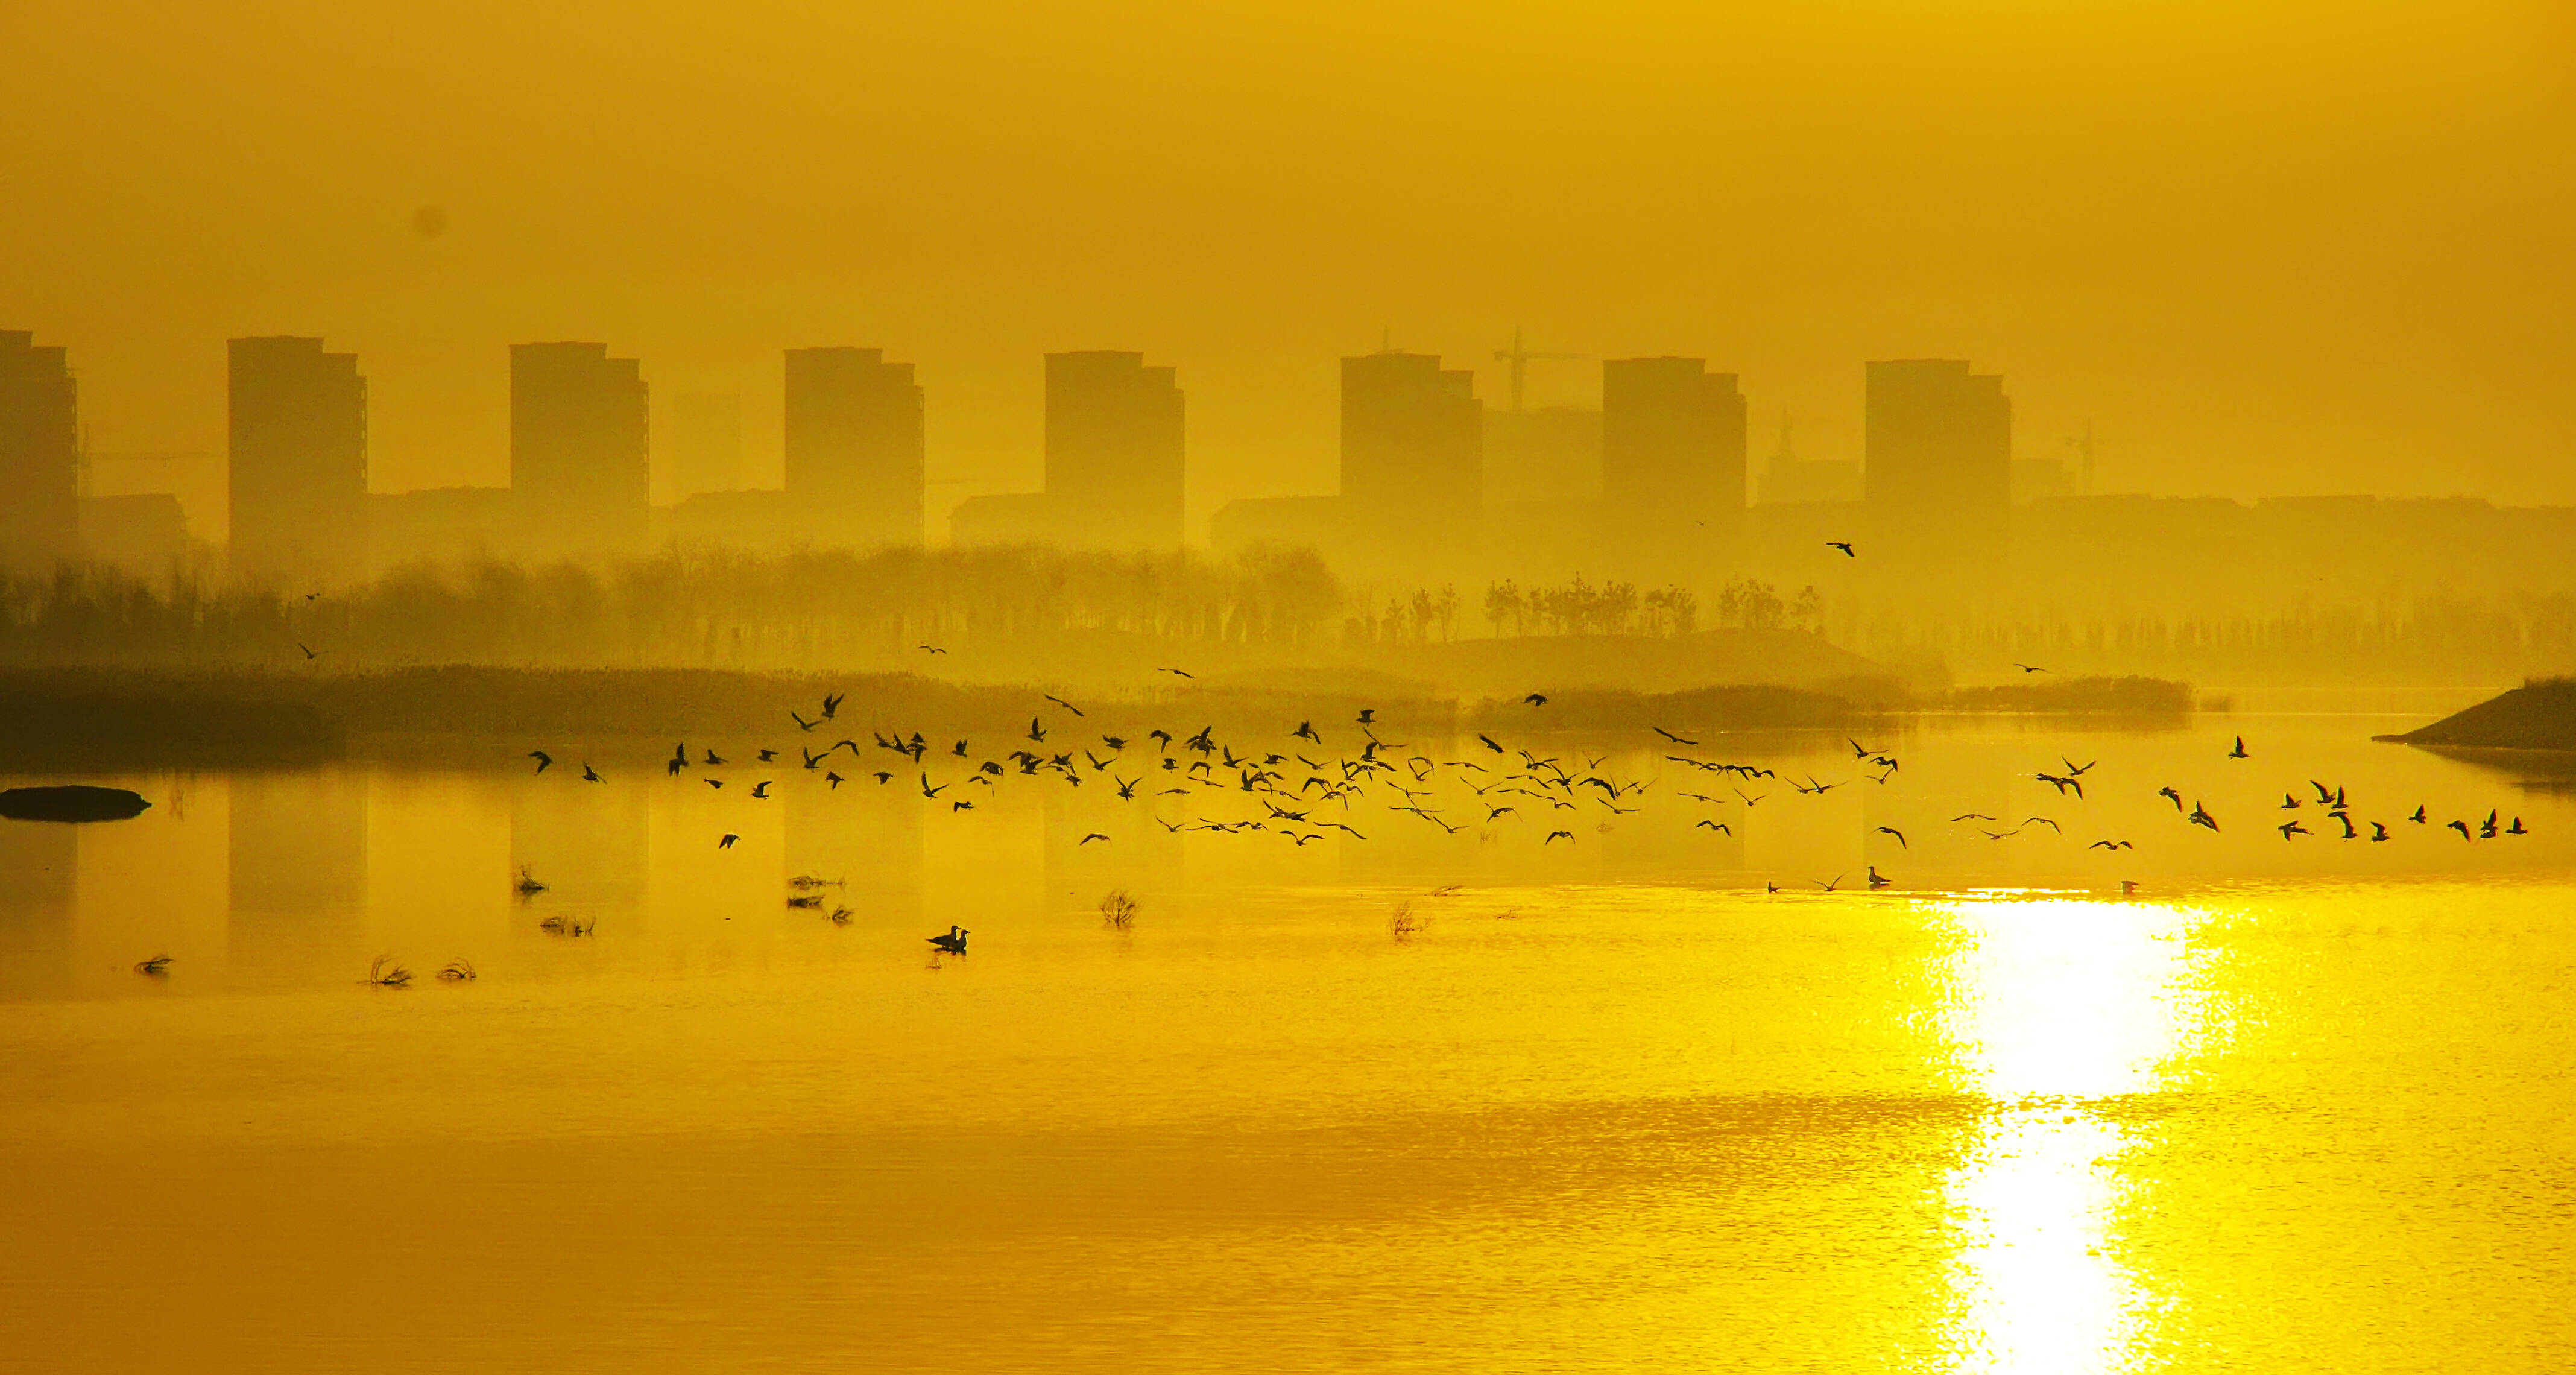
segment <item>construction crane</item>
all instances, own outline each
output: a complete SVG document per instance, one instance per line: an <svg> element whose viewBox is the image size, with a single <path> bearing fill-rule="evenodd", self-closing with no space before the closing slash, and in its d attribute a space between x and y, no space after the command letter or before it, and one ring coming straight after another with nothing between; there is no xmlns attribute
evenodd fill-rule
<svg viewBox="0 0 2576 1375"><path fill-rule="evenodd" d="M1508 364L1508 385L1511 411L1520 412L1523 408L1527 362L1534 360L1575 360L1585 355L1566 353L1531 352L1524 348L1521 328L1516 325L1511 347L1494 353L1494 361Z"/></svg>

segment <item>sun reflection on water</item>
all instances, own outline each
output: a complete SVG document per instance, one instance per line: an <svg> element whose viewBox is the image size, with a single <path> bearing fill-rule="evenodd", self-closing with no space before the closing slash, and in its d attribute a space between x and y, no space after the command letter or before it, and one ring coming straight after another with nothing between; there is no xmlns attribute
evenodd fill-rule
<svg viewBox="0 0 2576 1375"><path fill-rule="evenodd" d="M1956 1262L1956 1370L1983 1372L2108 1372L2130 1370L2154 1296L2123 1261L2111 1226L2120 1191L2115 1157L2144 1143L2095 1109L2101 1099L2159 1088L2164 1063L2204 1034L2204 1009L2192 990L2184 934L2195 914L2141 901L2041 900L1955 901L1941 908L1958 934L1950 1026L1972 1089L1996 1101L1981 1140L1946 1186L1965 1241Z"/></svg>

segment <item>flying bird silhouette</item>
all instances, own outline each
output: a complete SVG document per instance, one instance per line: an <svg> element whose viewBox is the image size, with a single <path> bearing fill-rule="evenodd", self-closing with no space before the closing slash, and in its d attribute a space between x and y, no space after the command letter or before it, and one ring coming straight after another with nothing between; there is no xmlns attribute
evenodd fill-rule
<svg viewBox="0 0 2576 1375"><path fill-rule="evenodd" d="M553 762L550 756L542 750L530 751L526 757L538 760L538 766L534 773L542 774Z"/></svg>
<svg viewBox="0 0 2576 1375"><path fill-rule="evenodd" d="M1838 550L1848 557L1856 557L1852 542L1840 541L1825 541L1825 547Z"/></svg>

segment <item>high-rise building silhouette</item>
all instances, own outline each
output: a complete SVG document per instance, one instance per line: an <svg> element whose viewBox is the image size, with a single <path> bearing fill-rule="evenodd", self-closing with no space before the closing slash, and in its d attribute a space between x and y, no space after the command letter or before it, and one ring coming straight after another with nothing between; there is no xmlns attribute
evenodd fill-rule
<svg viewBox="0 0 2576 1375"><path fill-rule="evenodd" d="M803 531L818 543L861 547L916 546L924 541L926 490L924 393L913 377L913 364L887 362L877 348L827 347L786 351L785 414L785 482L788 501L806 523Z"/></svg>
<svg viewBox="0 0 2576 1375"><path fill-rule="evenodd" d="M1341 419L1341 483L1351 537L1382 566L1410 571L1448 566L1474 547L1479 534L1482 497L1483 406L1474 396L1472 371L1443 369L1438 356L1383 351L1342 360Z"/></svg>
<svg viewBox="0 0 2576 1375"><path fill-rule="evenodd" d="M1047 521L1056 537L1067 545L1128 550L1177 550L1183 542L1185 485L1184 398L1172 367L1146 367L1141 352L1081 351L1046 355L1044 462Z"/></svg>
<svg viewBox="0 0 2576 1375"><path fill-rule="evenodd" d="M1969 362L1957 360L1904 360L1868 363L1866 373L1865 491L1874 515L1927 518L1959 524L1962 535L1998 531L2009 510L2012 488L2011 405L1998 374L1971 374Z"/></svg>
<svg viewBox="0 0 2576 1375"><path fill-rule="evenodd" d="M75 555L78 540L79 458L76 381L69 370L65 348L35 346L30 331L0 331L0 567L22 570L40 569Z"/></svg>
<svg viewBox="0 0 2576 1375"><path fill-rule="evenodd" d="M511 345L511 481L531 552L548 555L638 552L649 538L649 396L637 359L610 357L602 343L553 342Z"/></svg>
<svg viewBox="0 0 2576 1375"><path fill-rule="evenodd" d="M1689 575L1739 532L1746 491L1746 405L1734 374L1710 374L1702 358L1650 357L1603 362L1602 456L1604 529L1615 546L1653 566L1639 570L1665 577Z"/></svg>
<svg viewBox="0 0 2576 1375"><path fill-rule="evenodd" d="M354 354L326 352L320 338L275 336L233 339L228 342L228 414L229 560L236 573L254 580L343 583L363 577L367 568L368 394Z"/></svg>

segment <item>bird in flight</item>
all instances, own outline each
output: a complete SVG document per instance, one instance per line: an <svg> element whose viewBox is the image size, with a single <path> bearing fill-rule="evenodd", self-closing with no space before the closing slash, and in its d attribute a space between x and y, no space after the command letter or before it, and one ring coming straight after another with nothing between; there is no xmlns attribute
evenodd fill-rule
<svg viewBox="0 0 2576 1375"><path fill-rule="evenodd" d="M2462 836L2465 841L2474 839L2466 823L2460 820L2454 820L2446 824L2446 828L2457 830Z"/></svg>
<svg viewBox="0 0 2576 1375"><path fill-rule="evenodd" d="M702 780L709 786L714 789L721 789L724 785L724 780L712 778Z"/></svg>
<svg viewBox="0 0 2576 1375"><path fill-rule="evenodd" d="M541 774L554 762L546 752L539 750L529 752L528 757L538 761L538 766L535 772Z"/></svg>
<svg viewBox="0 0 2576 1375"><path fill-rule="evenodd" d="M845 698L846 694L829 694L822 699L821 720L828 721L834 718L841 703Z"/></svg>
<svg viewBox="0 0 2576 1375"><path fill-rule="evenodd" d="M795 723L802 731L811 732L821 723L819 719L814 721L808 721L792 710L788 714Z"/></svg>
<svg viewBox="0 0 2576 1375"><path fill-rule="evenodd" d="M1078 717L1086 715L1080 709L1062 698L1049 694L1042 694L1044 699L1066 709Z"/></svg>
<svg viewBox="0 0 2576 1375"><path fill-rule="evenodd" d="M1903 833L1894 828L1886 826L1875 827L1875 833L1888 835L1898 840L1901 848L1910 848Z"/></svg>
<svg viewBox="0 0 2576 1375"><path fill-rule="evenodd" d="M2133 848L2132 842L2125 840L2114 841L2105 839L2094 842L2089 848L2095 848L2109 850L2116 850Z"/></svg>
<svg viewBox="0 0 2576 1375"><path fill-rule="evenodd" d="M2251 758L2242 736L2238 735L2234 739L2234 747L2228 757L2235 759L2244 759Z"/></svg>
<svg viewBox="0 0 2576 1375"><path fill-rule="evenodd" d="M757 783L750 793L750 796L767 801L768 795L767 789L772 785L768 779Z"/></svg>
<svg viewBox="0 0 2576 1375"><path fill-rule="evenodd" d="M2160 788L2157 795L2169 799L2176 808L2179 814L2182 810L2182 799L2178 791L2168 785Z"/></svg>
<svg viewBox="0 0 2576 1375"><path fill-rule="evenodd" d="M948 785L939 785L935 787L930 784L925 773L921 777L921 785L923 793L926 799L935 799L939 792L944 790Z"/></svg>
<svg viewBox="0 0 2576 1375"><path fill-rule="evenodd" d="M1293 738L1304 739L1321 745L1320 735L1313 727L1310 721L1301 721L1299 727L1293 734Z"/></svg>
<svg viewBox="0 0 2576 1375"><path fill-rule="evenodd" d="M1686 746L1696 746L1698 741L1687 739L1664 729L1659 726L1650 727L1659 735L1675 743Z"/></svg>
<svg viewBox="0 0 2576 1375"><path fill-rule="evenodd" d="M298 642L297 647L308 661L318 658L320 653Z"/></svg>
<svg viewBox="0 0 2576 1375"><path fill-rule="evenodd" d="M1840 541L1825 541L1825 547L1837 549L1847 557L1856 557L1852 542Z"/></svg>
<svg viewBox="0 0 2576 1375"><path fill-rule="evenodd" d="M584 768L584 780L595 783L604 783L605 779L594 770L589 764L585 763Z"/></svg>
<svg viewBox="0 0 2576 1375"><path fill-rule="evenodd" d="M1161 668L1156 671L1168 673L1183 678L1194 679L1195 675L1179 668Z"/></svg>
<svg viewBox="0 0 2576 1375"><path fill-rule="evenodd" d="M2196 801L2188 819L2192 824L2199 825L2216 832L2220 829L2213 816L2200 804Z"/></svg>
<svg viewBox="0 0 2576 1375"><path fill-rule="evenodd" d="M924 644L915 647L920 650L934 655L948 653L944 648Z"/></svg>
<svg viewBox="0 0 2576 1375"><path fill-rule="evenodd" d="M2425 824L2428 820L2425 806L2419 804L2418 808L2406 819L2418 824Z"/></svg>
<svg viewBox="0 0 2576 1375"><path fill-rule="evenodd" d="M720 849L730 849L735 845L739 838L737 834L728 833L721 836L716 846Z"/></svg>
<svg viewBox="0 0 2576 1375"><path fill-rule="evenodd" d="M2294 819L2280 825L2277 829L2281 832L2286 840L2298 835L2311 834L2308 830Z"/></svg>
<svg viewBox="0 0 2576 1375"><path fill-rule="evenodd" d="M1546 695L1541 693L1530 693L1524 699L1525 703L1534 707L1542 707L1547 704L1548 699Z"/></svg>
<svg viewBox="0 0 2576 1375"><path fill-rule="evenodd" d="M1961 821L1976 820L1993 821L1998 819L1992 815L1976 813L1968 813L1950 818L1953 823Z"/></svg>
<svg viewBox="0 0 2576 1375"><path fill-rule="evenodd" d="M1094 841L1109 841L1111 837L1102 833L1088 833L1078 842L1078 846L1088 844Z"/></svg>
<svg viewBox="0 0 2576 1375"><path fill-rule="evenodd" d="M1042 723L1037 718L1032 718L1030 730L1026 738L1033 742L1042 743L1047 733Z"/></svg>
<svg viewBox="0 0 2576 1375"><path fill-rule="evenodd" d="M2012 665L2026 674L2035 673L2043 673L2051 671L2043 667L2016 662Z"/></svg>
<svg viewBox="0 0 2576 1375"><path fill-rule="evenodd" d="M1552 843L1556 840L1562 838L1573 844L1575 838L1571 832L1561 830L1551 831L1542 844Z"/></svg>
<svg viewBox="0 0 2576 1375"><path fill-rule="evenodd" d="M1732 836L1731 829L1728 825L1710 820L1704 819L1697 823L1697 828L1711 829Z"/></svg>

